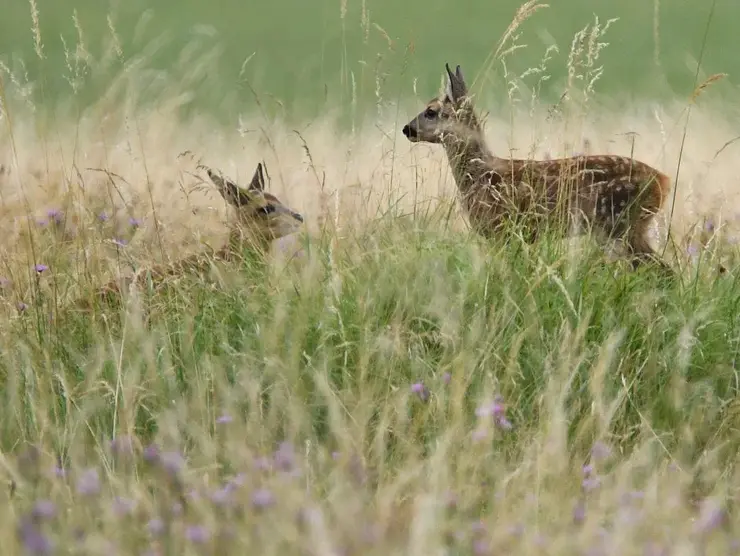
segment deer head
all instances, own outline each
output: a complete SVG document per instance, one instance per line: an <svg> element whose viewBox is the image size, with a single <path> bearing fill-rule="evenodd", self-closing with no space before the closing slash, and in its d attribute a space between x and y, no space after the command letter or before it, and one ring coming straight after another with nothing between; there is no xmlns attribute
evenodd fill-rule
<svg viewBox="0 0 740 556"><path fill-rule="evenodd" d="M265 163L259 163L248 187L243 188L218 174L208 167L203 167L226 201L236 209L237 216L235 233L232 233L232 244L235 239L240 243L244 238L245 232L250 236L263 242L269 242L296 232L300 229L304 219L300 214L287 207L275 196L265 191Z"/></svg>
<svg viewBox="0 0 740 556"><path fill-rule="evenodd" d="M459 64L454 73L446 63L447 81L446 88L442 94L428 103L423 111L403 127L402 133L412 142L442 143L446 135L462 137L479 127L473 113L472 104L468 95L468 89Z"/></svg>

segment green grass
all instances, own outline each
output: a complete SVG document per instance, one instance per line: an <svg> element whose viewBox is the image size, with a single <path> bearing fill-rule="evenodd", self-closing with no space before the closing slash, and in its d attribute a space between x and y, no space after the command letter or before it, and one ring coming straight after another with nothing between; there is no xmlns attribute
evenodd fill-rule
<svg viewBox="0 0 740 556"><path fill-rule="evenodd" d="M550 553L567 554L590 547L637 555L652 541L672 550L678 545L729 547L735 529L687 530L691 499L728 495L736 452L736 413L724 406L736 396L737 308L740 286L734 278L663 285L650 267L633 274L622 263L610 263L587 241L572 258L562 243L546 240L534 247L517 246L515 240L485 243L464 234L441 231L437 222L400 227L390 215L357 237L311 244L306 264L277 272L251 262L233 270L241 278L215 290L186 278L148 299L151 312L145 329L136 310L108 313L104 324L64 312L50 322L41 299L5 330L2 445L20 448L28 441L42 448L38 463L6 467L16 485L9 512L30 508L35 498L52 498L61 512L46 526L59 546L71 546L75 524L84 529L90 552L98 535L131 555L158 541L166 551L199 550L212 553L317 551L325 543L364 553L404 553L417 543L469 554L478 535L494 549L528 553L541 538ZM112 454L108 441L132 434L143 446L152 443L184 453L188 464L175 471L140 455ZM234 527L227 548L214 537L200 549L182 528L200 524L213 534ZM245 473L245 484L232 490L233 508L204 500L236 473ZM281 440L298 450L293 463L278 455L273 472L256 470L258 456L269 456ZM85 495L74 491L88 465L100 471L103 491ZM477 413L500 395L511 430ZM111 509L114 495L139 501L137 510L122 522ZM581 466L592 461L602 485L580 493ZM146 530L146 523L159 515L172 525L159 541ZM308 531L295 521L298 511L322 511L323 526L309 520ZM270 489L275 507L253 508L261 488ZM57 456L70 475L66 481L49 475ZM185 515L165 517L182 495ZM583 525L572 516L583 499L587 507ZM593 445L610 446L607 456L588 456ZM618 501L631 490L643 492L644 500ZM643 511L646 518L632 524L622 513ZM604 542L596 523L621 537ZM487 532L471 533L472 522L483 520ZM448 495L456 495L457 505L446 508ZM524 534L512 537L511 528L521 525ZM379 537L364 539L377 526Z"/></svg>
<svg viewBox="0 0 740 556"><path fill-rule="evenodd" d="M717 100L734 85L736 60L727 50L735 3L718 0L698 78L724 70L731 76L704 88L686 113L696 69L683 66L686 51L698 59L709 5L660 5L661 75L651 77L652 4L561 2L525 21L521 29L531 48L503 56L513 76L540 61L546 28L562 48L552 67L515 81L519 89L477 96L478 110L493 109L486 130L494 151L518 150L540 156L574 152L589 138L592 151L633 155L679 178L667 256L678 276L670 281L648 266L633 272L625 260L612 261L591 237L566 242L544 233L530 246L514 228L487 242L465 229L446 159L438 148L407 143L398 130L436 93L443 61L460 62L472 79L515 12L514 2L480 5L486 16L466 17L452 3L399 7L387 3L371 4L371 17L397 41L391 51L371 24L365 43L357 4L347 5L344 38L337 4L272 2L251 18L235 5L159 4L138 43L133 40L138 6L77 5L87 50L104 60L105 15L113 13L125 55L78 76L76 95L61 87L66 70L56 35L67 34L71 4L38 3L46 61L36 65L28 7L15 2L0 27L0 52L22 55L36 89L28 95L22 64L6 53L0 104L0 470L8 485L0 512L0 537L8 553L153 554L644 554L733 553L740 541L735 510L740 332L736 202L736 109ZM93 316L73 310L70 303L114 276L218 242L225 229L223 199L201 183L183 150L243 183L259 159L266 160L272 193L306 218L306 232L280 242L266 261L246 252L243 260L223 265L218 280L189 275L173 278L163 290L138 292L123 307L98 306ZM603 37L611 46L567 62L572 33L593 21L622 17ZM555 115L547 111L569 68L579 76ZM181 49L196 22L218 29L191 50ZM372 61L354 94L347 80L361 57ZM255 94L236 84L242 59L260 48L246 70ZM172 41L156 53L142 50L152 38L170 33ZM303 101L282 113L270 96ZM221 43L224 53L208 62L208 47ZM661 248L669 209L658 218ZM324 85L337 110L324 112ZM623 99L633 93L641 101L628 110ZM504 71L498 55L489 78Z"/></svg>

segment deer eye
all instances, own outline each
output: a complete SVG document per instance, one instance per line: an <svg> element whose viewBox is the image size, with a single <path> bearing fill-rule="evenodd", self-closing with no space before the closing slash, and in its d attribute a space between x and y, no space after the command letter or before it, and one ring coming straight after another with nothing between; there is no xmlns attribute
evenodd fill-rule
<svg viewBox="0 0 740 556"><path fill-rule="evenodd" d="M258 214L267 215L274 213L276 211L276 207L273 205L264 205L266 206L261 207L256 211Z"/></svg>
<svg viewBox="0 0 740 556"><path fill-rule="evenodd" d="M427 108L424 113L425 118L430 119L434 119L437 117L437 113L434 109L430 108Z"/></svg>

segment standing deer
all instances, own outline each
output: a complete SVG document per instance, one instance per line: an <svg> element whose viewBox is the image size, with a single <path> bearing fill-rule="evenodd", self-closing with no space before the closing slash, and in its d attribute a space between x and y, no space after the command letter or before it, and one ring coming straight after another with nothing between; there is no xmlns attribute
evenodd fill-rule
<svg viewBox="0 0 740 556"><path fill-rule="evenodd" d="M430 101L422 112L403 127L403 134L412 142L427 142L444 146L461 198L461 202L474 230L485 237L493 237L507 220L529 218L526 228L529 242L534 242L543 223L556 221L561 230L576 224L579 233L583 233L582 224L588 224L594 230L624 241L635 269L641 262L652 261L669 271L668 265L658 259L648 240L648 231L655 214L663 206L670 189L670 177L644 163L626 157L606 155L586 155L542 161L496 157L487 147L482 127L476 115L460 66L453 72L446 63L448 77L446 90L441 96Z"/></svg>
<svg viewBox="0 0 740 556"><path fill-rule="evenodd" d="M154 288L161 286L169 278L190 272L201 273L207 272L215 261L227 261L240 254L246 246L260 254L266 253L272 241L298 231L304 221L301 215L282 204L278 198L265 191L264 163L259 163L248 188L243 188L223 177L207 167L202 166L225 200L236 209L236 220L233 224L228 243L218 250L210 250L204 253L197 253L170 264L165 264L143 269L123 281L115 279L99 289L95 297L100 300L109 301L120 296L123 287L127 289L143 286L150 282ZM89 298L83 298L76 305L82 308L89 308Z"/></svg>

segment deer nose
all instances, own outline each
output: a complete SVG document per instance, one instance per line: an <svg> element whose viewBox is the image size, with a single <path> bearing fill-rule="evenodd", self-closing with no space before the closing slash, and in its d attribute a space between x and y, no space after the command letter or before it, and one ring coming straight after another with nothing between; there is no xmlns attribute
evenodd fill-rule
<svg viewBox="0 0 740 556"><path fill-rule="evenodd" d="M408 124L403 127L402 132L407 138L410 136L410 128Z"/></svg>

